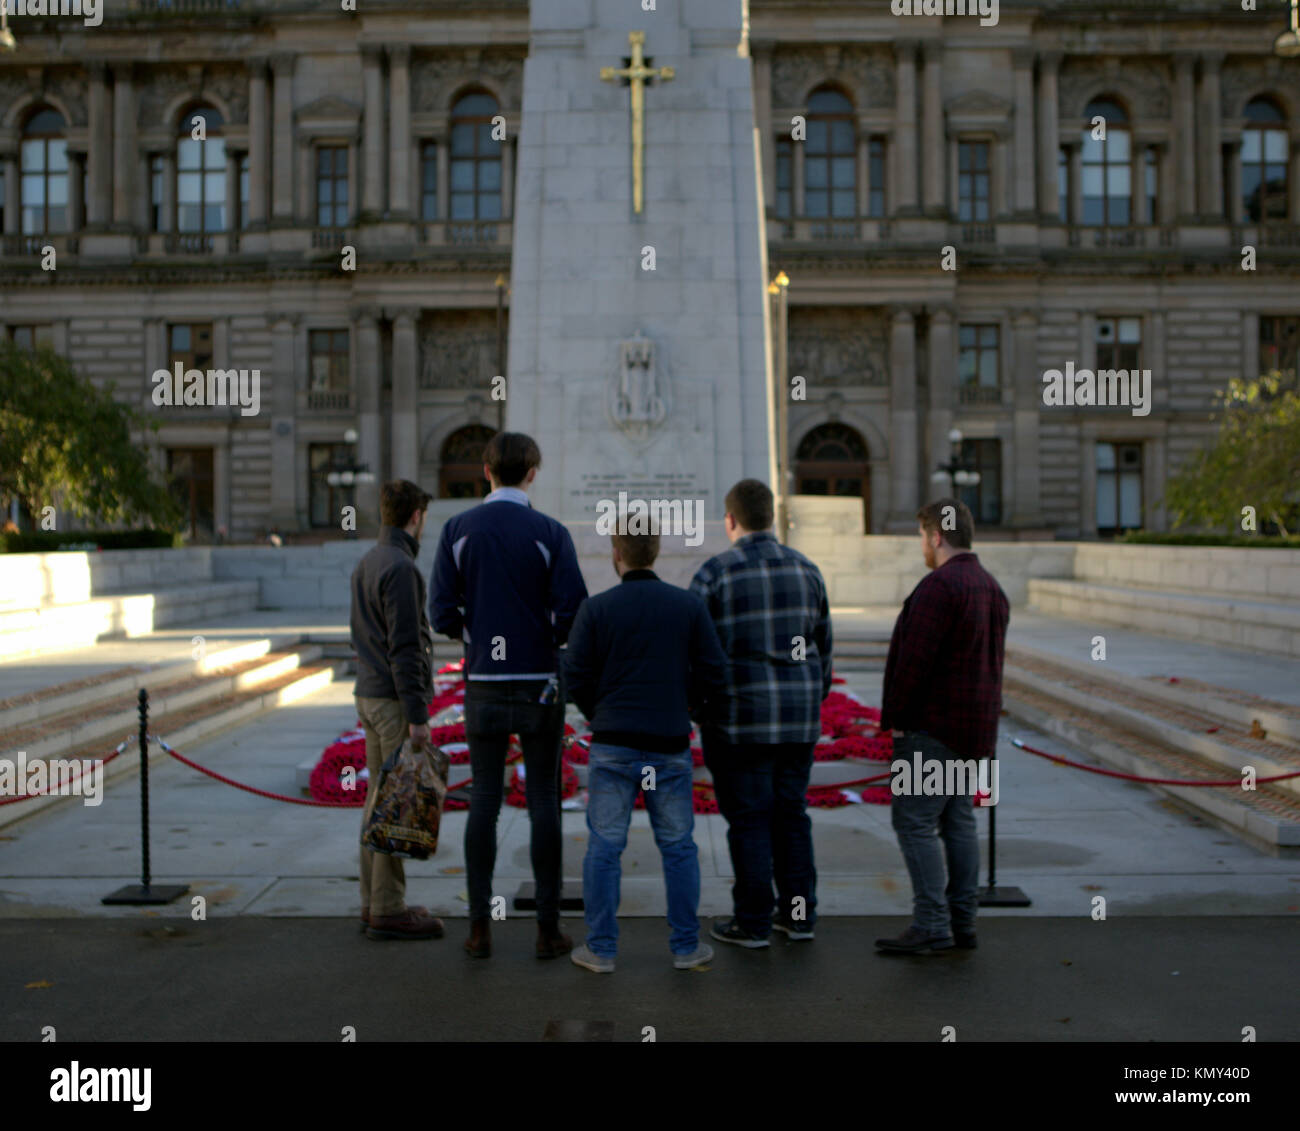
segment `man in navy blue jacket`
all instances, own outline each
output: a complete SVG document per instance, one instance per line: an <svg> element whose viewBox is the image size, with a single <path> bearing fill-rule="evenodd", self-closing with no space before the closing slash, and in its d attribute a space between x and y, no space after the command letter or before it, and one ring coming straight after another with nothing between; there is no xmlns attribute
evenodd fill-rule
<svg viewBox="0 0 1300 1131"><path fill-rule="evenodd" d="M542 461L537 444L525 434L504 432L494 435L486 447L484 471L492 490L483 503L447 521L442 529L434 566L429 615L434 631L464 641L466 682L465 719L473 779L465 844L471 927L465 950L473 957L490 956L491 887L497 847L496 831L510 734L518 734L522 746L538 919L537 957L550 959L571 951L573 941L559 930L561 874L560 764L565 704L559 653L586 593L571 535L561 523L533 509L526 493Z"/></svg>
<svg viewBox="0 0 1300 1131"><path fill-rule="evenodd" d="M576 618L565 655L565 670L570 696L590 722L593 732L589 761L587 821L590 835L582 874L588 942L571 953L573 963L598 973L613 972L617 946L620 863L637 791L641 789L663 863L674 966L685 970L706 963L714 952L698 940L699 864L693 836L693 766L689 742L692 717L707 714L709 700L723 694L727 672L726 659L705 602L690 592L659 580L651 568L659 551L659 534L614 534L611 558L622 583L585 601Z"/></svg>

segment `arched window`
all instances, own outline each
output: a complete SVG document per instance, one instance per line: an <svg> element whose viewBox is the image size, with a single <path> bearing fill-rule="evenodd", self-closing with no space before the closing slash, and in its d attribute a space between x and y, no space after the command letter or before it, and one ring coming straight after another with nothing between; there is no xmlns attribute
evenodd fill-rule
<svg viewBox="0 0 1300 1131"><path fill-rule="evenodd" d="M466 94L454 104L451 117L450 160L450 220L499 220L502 215L502 145L493 138L492 118L499 113L498 102L486 92Z"/></svg>
<svg viewBox="0 0 1300 1131"><path fill-rule="evenodd" d="M846 96L834 89L822 89L813 93L808 101L807 136L804 152L805 170L805 216L812 218L849 218L857 216L856 159L856 128L852 104Z"/></svg>
<svg viewBox="0 0 1300 1131"><path fill-rule="evenodd" d="M68 231L68 165L64 118L56 111L47 107L39 110L29 118L23 130L20 151L21 217L23 234L42 234Z"/></svg>
<svg viewBox="0 0 1300 1131"><path fill-rule="evenodd" d="M1086 124L1082 136L1082 170L1083 224L1099 226L1121 226L1130 224L1132 195L1131 140L1127 113L1114 99L1101 98L1090 102L1085 111ZM1104 139L1094 135L1101 132L1104 123ZM1097 118L1103 119L1103 123L1093 126Z"/></svg>
<svg viewBox="0 0 1300 1131"><path fill-rule="evenodd" d="M1286 220L1288 213L1288 165L1289 135L1284 114L1271 99L1259 97L1250 101L1244 109L1245 127L1242 132L1241 161L1242 213L1252 221Z"/></svg>
<svg viewBox="0 0 1300 1131"><path fill-rule="evenodd" d="M179 128L180 138L177 151L177 230L186 233L210 233L226 231L226 153L222 117L217 110L208 106L199 106L181 116ZM199 119L204 123L202 132L195 128ZM202 141L195 138L196 131L206 135Z"/></svg>
<svg viewBox="0 0 1300 1131"><path fill-rule="evenodd" d="M495 430L484 425L472 424L456 430L444 441L440 453L440 498L481 498L489 492L489 485L483 475L484 451Z"/></svg>

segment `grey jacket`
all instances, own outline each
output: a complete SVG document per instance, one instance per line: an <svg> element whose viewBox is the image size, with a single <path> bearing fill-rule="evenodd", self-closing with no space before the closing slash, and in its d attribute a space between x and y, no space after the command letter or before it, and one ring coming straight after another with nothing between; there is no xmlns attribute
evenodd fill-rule
<svg viewBox="0 0 1300 1131"><path fill-rule="evenodd" d="M400 699L408 725L428 722L428 705L432 695L432 632L426 615L426 585L416 564L419 543L403 530L382 526L376 545L363 556L351 577L351 640L357 656L357 675L353 694L361 697Z"/></svg>

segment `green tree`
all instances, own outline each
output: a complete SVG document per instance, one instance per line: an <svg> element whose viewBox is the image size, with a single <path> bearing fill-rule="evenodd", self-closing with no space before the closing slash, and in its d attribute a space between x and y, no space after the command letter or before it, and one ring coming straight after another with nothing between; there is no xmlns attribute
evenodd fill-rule
<svg viewBox="0 0 1300 1131"><path fill-rule="evenodd" d="M144 450L131 440L131 428L153 427L142 414L114 400L111 389L102 390L78 375L69 361L46 346L33 352L0 340L0 497L16 497L35 514L47 504L82 518L93 518L109 523L140 523L175 530L182 515L166 488L156 480Z"/></svg>
<svg viewBox="0 0 1300 1131"><path fill-rule="evenodd" d="M1214 441L1191 458L1167 485L1166 498L1175 525L1241 532L1242 507L1252 506L1259 517L1275 524L1283 535L1300 527L1300 391L1275 372L1250 380L1234 378L1218 396L1220 429Z"/></svg>

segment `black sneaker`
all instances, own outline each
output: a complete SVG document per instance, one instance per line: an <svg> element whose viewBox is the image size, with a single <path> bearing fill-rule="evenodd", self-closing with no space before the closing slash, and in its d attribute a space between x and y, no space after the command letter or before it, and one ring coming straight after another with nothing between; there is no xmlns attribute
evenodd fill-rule
<svg viewBox="0 0 1300 1131"><path fill-rule="evenodd" d="M799 941L810 940L814 938L814 926L806 921L796 921L779 917L774 919L772 926L776 930L782 931L792 940Z"/></svg>
<svg viewBox="0 0 1300 1131"><path fill-rule="evenodd" d="M723 921L717 921L711 926L710 934L715 939L750 949L766 948L770 946L770 940L753 935L739 926L736 920L732 919Z"/></svg>
<svg viewBox="0 0 1300 1131"><path fill-rule="evenodd" d="M876 940L876 946L881 953L918 954L930 954L954 948L953 938L947 935L932 936L916 929L914 925L910 925L901 935L894 938L881 938Z"/></svg>
<svg viewBox="0 0 1300 1131"><path fill-rule="evenodd" d="M954 928L953 933L954 944L956 948L970 950L977 949L977 937L974 930L962 931Z"/></svg>

